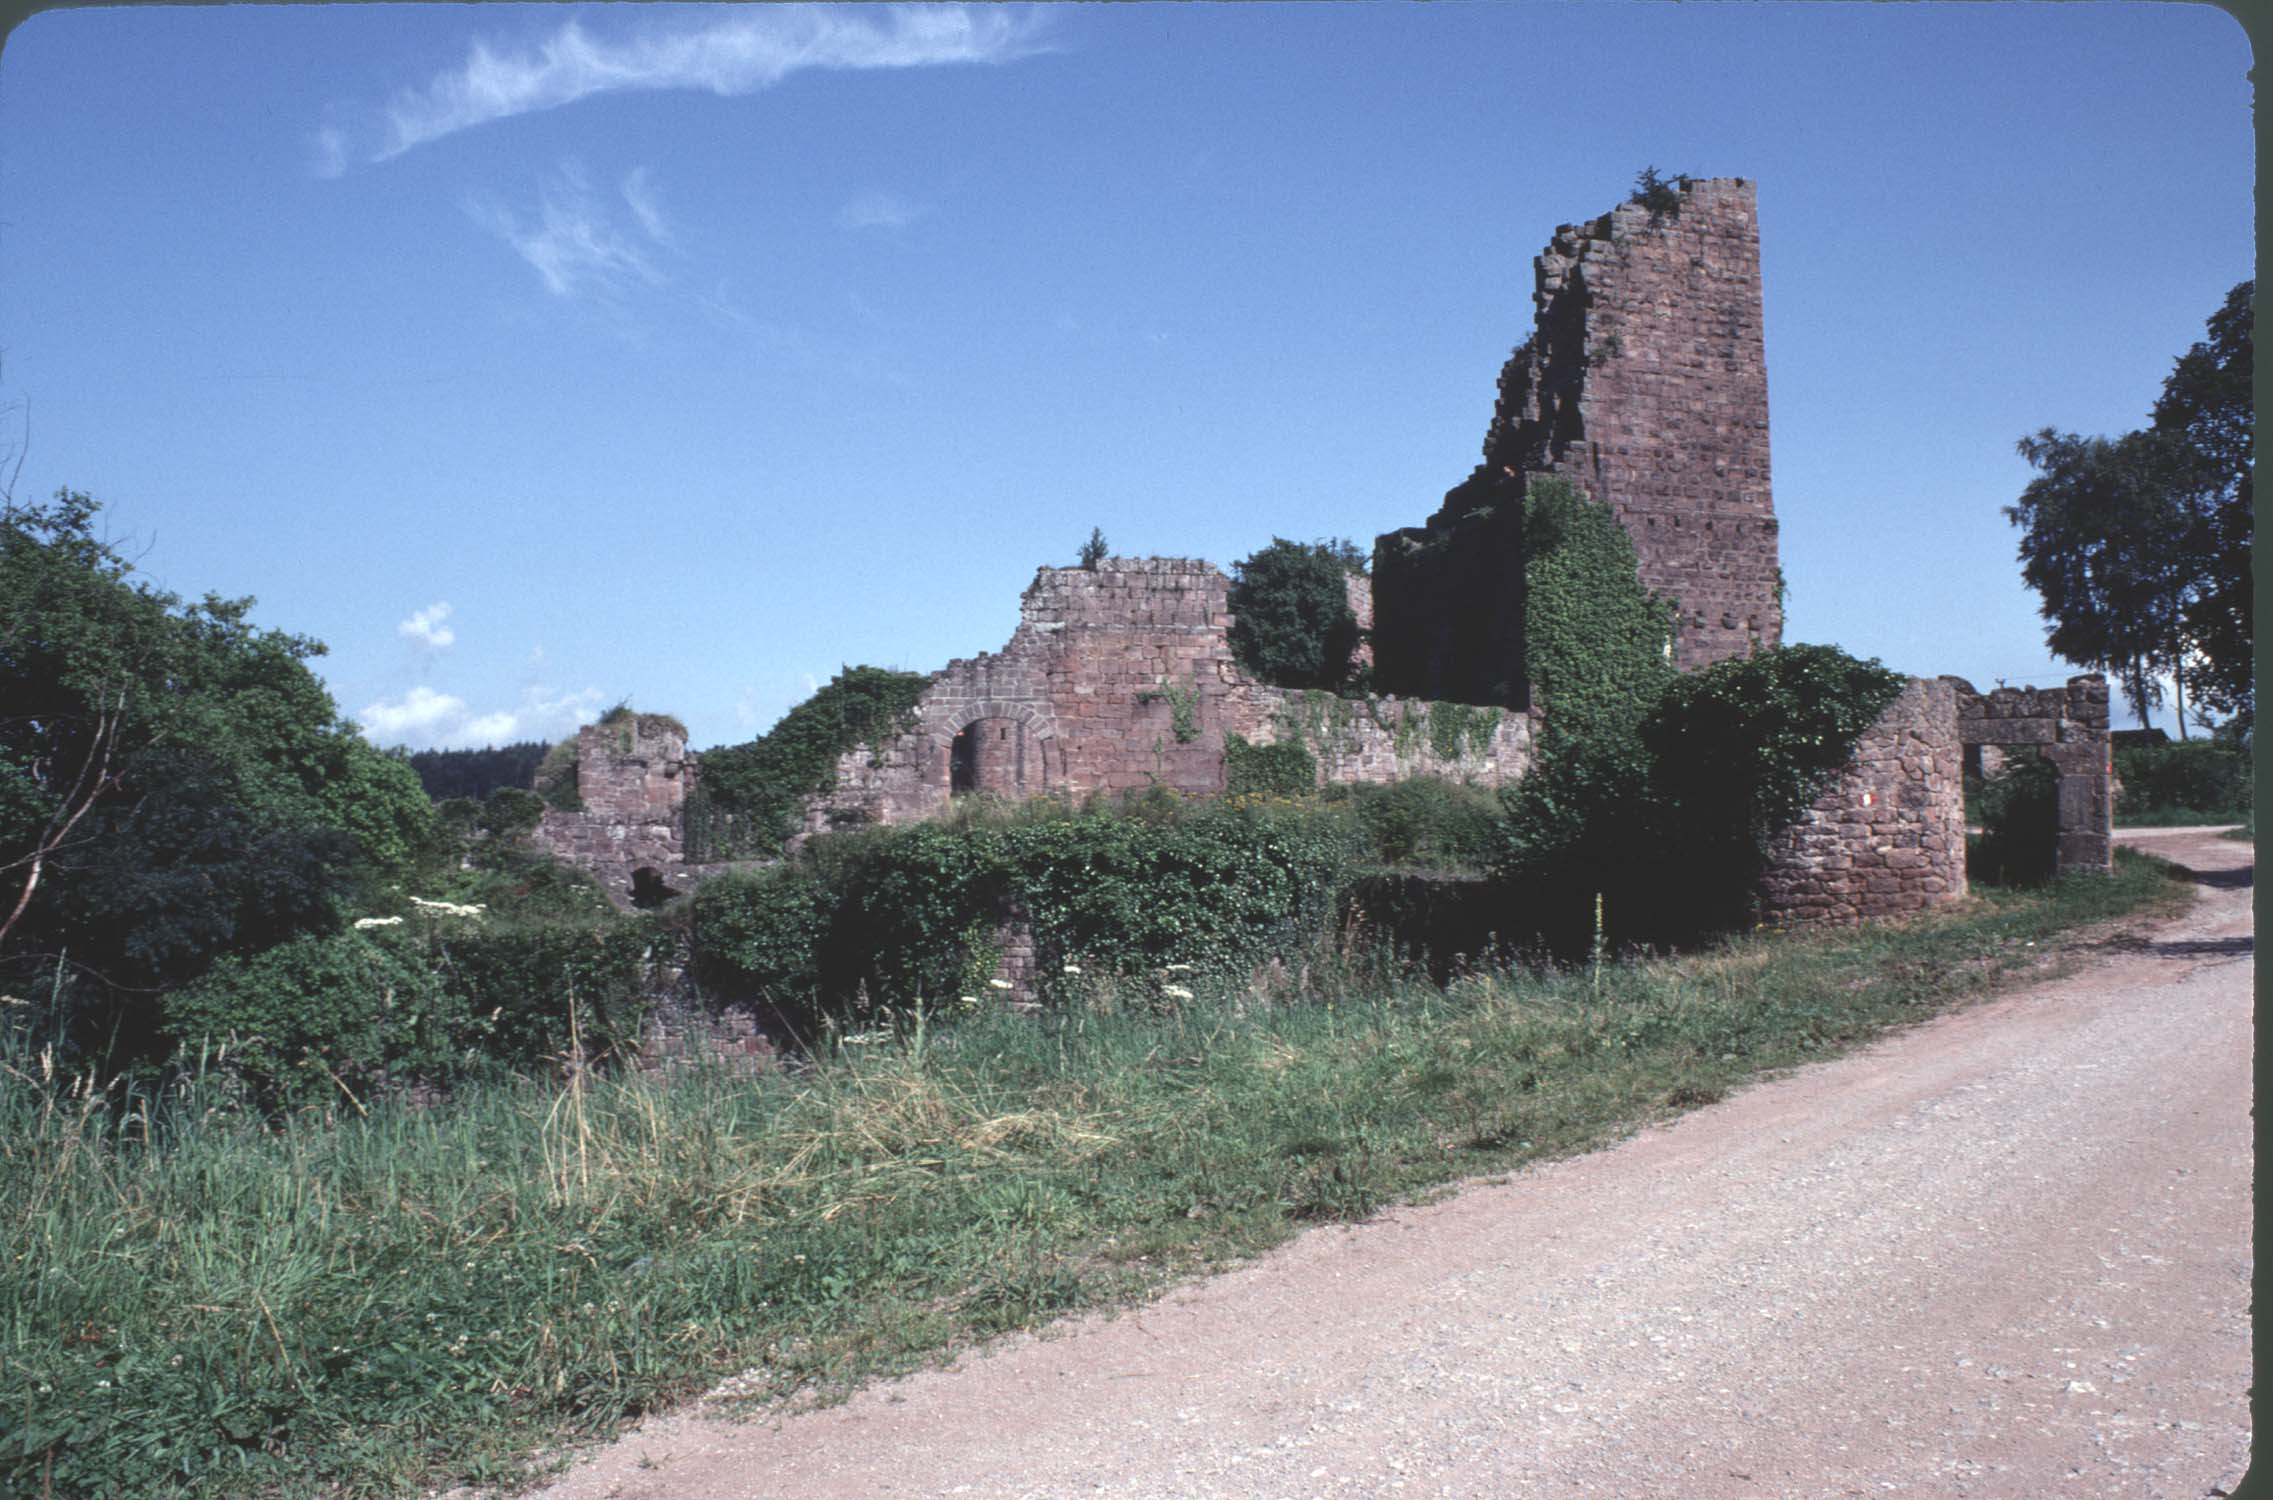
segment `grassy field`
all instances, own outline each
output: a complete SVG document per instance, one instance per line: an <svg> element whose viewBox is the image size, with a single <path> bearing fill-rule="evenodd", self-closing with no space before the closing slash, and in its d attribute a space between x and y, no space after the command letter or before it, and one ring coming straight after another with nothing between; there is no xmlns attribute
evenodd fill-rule
<svg viewBox="0 0 2273 1500"><path fill-rule="evenodd" d="M1045 1016L904 1017L897 1030L843 1037L814 1065L754 1079L712 1072L480 1089L425 1110L392 1103L270 1126L232 1106L218 1073L123 1111L19 1058L0 1082L0 1217L11 1262L0 1288L0 1493L38 1495L406 1494L432 1484L525 1478L532 1452L604 1433L739 1371L754 1398L824 1393L1077 1308L1126 1301L1204 1268L1459 1179L1572 1152L2047 968L2077 925L2184 904L2186 889L2155 862L2126 856L2113 880L2073 880L2030 894L1991 892L1962 912L1899 928L1745 939L1708 954L1554 975L1480 973L1442 989L1330 956L1287 982L1296 1004L1213 990L1182 975L1095 989L1087 1004Z"/></svg>

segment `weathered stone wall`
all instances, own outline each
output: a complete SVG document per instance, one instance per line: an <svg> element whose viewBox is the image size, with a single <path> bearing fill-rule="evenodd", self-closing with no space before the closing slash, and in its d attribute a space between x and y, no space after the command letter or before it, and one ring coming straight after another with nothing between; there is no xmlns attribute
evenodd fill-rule
<svg viewBox="0 0 2273 1500"><path fill-rule="evenodd" d="M640 715L613 723L584 726L578 733L577 787L582 811L546 810L533 838L539 848L594 875L619 907L631 904L636 871L651 868L666 885L683 889L701 873L684 862L683 805L694 762L686 749L684 728L661 715Z"/></svg>
<svg viewBox="0 0 2273 1500"><path fill-rule="evenodd" d="M1963 788L1958 691L1954 679L1913 679L1878 721L1860 737L1847 767L1792 827L1777 835L1762 886L1763 909L1770 921L1786 925L1836 925L1914 913L1966 894Z"/></svg>
<svg viewBox="0 0 2273 1500"><path fill-rule="evenodd" d="M1287 693L1242 674L1229 648L1228 578L1198 559L1112 559L1093 569L1043 568L1022 599L1020 624L1002 651L949 663L919 701L916 728L888 745L851 751L839 761L837 790L810 805L806 833L861 823L904 823L937 815L961 788L1015 798L1139 790L1156 785L1190 796L1219 796L1225 788L1224 735L1234 732L1256 743L1277 743L1326 695ZM1529 763L1530 725L1521 715L1504 713L1448 756L1407 720L1426 706L1358 700L1335 715L1335 735L1313 746L1325 782L1385 782L1423 774L1495 784L1520 776ZM1369 612L1370 592L1352 584L1351 603L1362 622Z"/></svg>
<svg viewBox="0 0 2273 1500"><path fill-rule="evenodd" d="M1678 190L1679 206L1658 216L1631 201L1584 225L1562 225L1535 264L1535 329L1504 366L1481 465L1423 526L1385 535L1376 544L1377 676L1384 686L1433 696L1524 705L1520 511L1525 475L1559 473L1611 508L1634 541L1643 583L1680 603L1677 663L1686 670L1779 644L1782 630L1776 522L1772 501L1755 186L1734 178L1694 181Z"/></svg>
<svg viewBox="0 0 2273 1500"><path fill-rule="evenodd" d="M2108 683L2102 674L2073 676L2062 688L1999 688L1983 695L1961 678L1943 678L1956 695L1960 737L1965 750L1980 754L1987 775L2019 753L2039 753L2054 766L2058 779L2058 845L2055 873L2106 872L2112 869L2112 778Z"/></svg>

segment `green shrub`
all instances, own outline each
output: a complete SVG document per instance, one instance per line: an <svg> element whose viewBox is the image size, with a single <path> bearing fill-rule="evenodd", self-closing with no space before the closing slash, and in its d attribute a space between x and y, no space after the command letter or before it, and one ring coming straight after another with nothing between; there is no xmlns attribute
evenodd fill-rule
<svg viewBox="0 0 2273 1500"><path fill-rule="evenodd" d="M1225 734L1226 793L1230 796L1255 795L1292 797L1305 795L1316 789L1317 767L1315 758L1298 738L1267 744L1253 744L1234 732Z"/></svg>
<svg viewBox="0 0 2273 1500"><path fill-rule="evenodd" d="M1286 688L1335 687L1348 679L1360 632L1349 606L1345 579L1350 568L1330 543L1302 544L1275 537L1270 545L1235 565L1228 603L1233 617L1228 642L1243 671L1259 680Z"/></svg>
<svg viewBox="0 0 2273 1500"><path fill-rule="evenodd" d="M246 1083L261 1108L288 1107L365 1095L391 1081L437 1078L450 1069L465 1011L429 970L398 948L347 933L298 938L255 954L225 956L201 979L163 997L166 1025L189 1056L218 1051L226 1071Z"/></svg>
<svg viewBox="0 0 2273 1500"><path fill-rule="evenodd" d="M1592 901L1601 895L1612 942L1649 944L1685 941L1750 925L1769 839L1800 814L1845 763L1857 740L1903 689L1900 675L1830 647L1796 645L1723 662L1668 683L1645 717L1627 733L1555 741L1529 775L1505 795L1509 819L1499 868L1553 944L1567 950L1577 935L1592 933Z"/></svg>
<svg viewBox="0 0 2273 1500"><path fill-rule="evenodd" d="M810 869L788 868L729 875L706 882L695 891L691 905L690 943L698 980L708 992L735 1003L764 1003L801 1025L813 1020L819 1011L821 949L827 930L827 889Z"/></svg>
<svg viewBox="0 0 2273 1500"><path fill-rule="evenodd" d="M1354 787L1351 798L1372 858L1384 864L1435 869L1482 869L1490 863L1502 838L1502 806L1495 791L1433 778L1415 778L1387 785Z"/></svg>
<svg viewBox="0 0 2273 1500"><path fill-rule="evenodd" d="M863 666L846 668L824 688L791 710L765 735L744 744L704 752L698 781L686 804L685 819L690 859L711 860L776 853L797 829L807 799L834 790L839 757L865 745L874 751L914 726L916 706L931 679L926 675Z"/></svg>
<svg viewBox="0 0 2273 1500"><path fill-rule="evenodd" d="M580 1045L585 1058L600 1058L636 1047L648 1007L652 956L659 943L659 932L650 919L616 919L603 924L541 923L462 928L436 940L432 956L433 968L467 1019L464 1048L483 1059L522 1072L541 1071Z"/></svg>
<svg viewBox="0 0 2273 1500"><path fill-rule="evenodd" d="M1080 546L1078 561L1080 568L1086 571L1096 571L1099 565L1109 555L1109 546L1100 528L1093 527L1090 538Z"/></svg>
<svg viewBox="0 0 2273 1500"><path fill-rule="evenodd" d="M579 745L577 737L573 735L553 745L544 755L535 774L534 789L548 807L565 812L581 811L583 807L578 784Z"/></svg>
<svg viewBox="0 0 2273 1500"><path fill-rule="evenodd" d="M478 825L483 832L500 839L515 839L533 832L541 822L546 806L544 799L534 791L510 787L500 787L493 790L480 805Z"/></svg>
<svg viewBox="0 0 2273 1500"><path fill-rule="evenodd" d="M2116 749L2113 753L2114 770L2122 789L2113 811L2117 823L2172 822L2202 819L2237 822L2252 815L2254 807L2254 765L2247 748L2221 739Z"/></svg>
<svg viewBox="0 0 2273 1500"><path fill-rule="evenodd" d="M2012 886L2036 885L2050 879L2056 868L2058 834L2057 769L2042 757L2032 755L2010 762L2001 773L1982 781L1973 803L1983 832L1968 839L1967 868L1968 880L1985 885Z"/></svg>

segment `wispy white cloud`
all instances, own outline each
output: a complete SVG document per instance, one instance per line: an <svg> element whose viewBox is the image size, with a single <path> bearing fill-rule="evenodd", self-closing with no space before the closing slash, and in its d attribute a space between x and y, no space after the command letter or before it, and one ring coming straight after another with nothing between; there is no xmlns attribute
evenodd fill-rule
<svg viewBox="0 0 2273 1500"><path fill-rule="evenodd" d="M596 688L558 693L536 685L524 690L518 706L477 712L461 697L421 685L412 687L399 699L373 701L355 716L366 738L380 745L406 744L415 749L475 748L533 739L550 740L565 737L580 725L596 718L602 707L602 695Z"/></svg>
<svg viewBox="0 0 2273 1500"><path fill-rule="evenodd" d="M848 202L838 214L838 224L847 229L879 228L896 229L911 223L928 211L927 206L917 204L895 194L882 191L873 191L860 194Z"/></svg>
<svg viewBox="0 0 2273 1500"><path fill-rule="evenodd" d="M471 200L466 206L473 219L510 245L535 270L553 295L572 298L590 292L614 298L636 284L659 285L666 279L650 255L653 246L668 245L670 230L657 207L643 167L627 176L621 190L638 230L618 226L615 210L592 189L579 163L567 161L541 185L539 210L530 220L492 200Z"/></svg>
<svg viewBox="0 0 2273 1500"><path fill-rule="evenodd" d="M398 634L413 639L434 650L440 650L451 646L456 639L454 630L444 623L454 610L448 602L437 602L423 609L418 610L397 625Z"/></svg>
<svg viewBox="0 0 2273 1500"><path fill-rule="evenodd" d="M947 5L880 8L785 5L738 9L690 23L643 20L615 35L593 35L573 18L533 46L509 49L476 39L463 63L397 95L382 108L360 150L339 141L338 160L382 161L465 129L527 113L557 108L599 93L639 90L706 90L725 97L760 91L799 71L896 68L1005 62L1040 50L1044 20L1032 11Z"/></svg>
<svg viewBox="0 0 2273 1500"><path fill-rule="evenodd" d="M622 181L621 193L645 234L656 243L667 246L673 244L673 232L660 207L646 166L633 168Z"/></svg>

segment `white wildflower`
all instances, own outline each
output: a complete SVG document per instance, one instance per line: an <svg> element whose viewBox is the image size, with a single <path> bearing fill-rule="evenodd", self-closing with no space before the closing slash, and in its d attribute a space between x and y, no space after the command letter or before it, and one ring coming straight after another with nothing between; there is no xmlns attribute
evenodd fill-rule
<svg viewBox="0 0 2273 1500"><path fill-rule="evenodd" d="M980 1003L978 997L971 995L964 995L959 997L960 1003L966 1006L976 1006Z"/></svg>
<svg viewBox="0 0 2273 1500"><path fill-rule="evenodd" d="M1014 985L1011 981L1000 978L989 979L989 986L995 989L1007 991L1013 989Z"/></svg>
<svg viewBox="0 0 2273 1500"><path fill-rule="evenodd" d="M1187 1001L1194 999L1194 994L1190 989L1177 985L1168 985L1163 987L1162 993L1170 998Z"/></svg>
<svg viewBox="0 0 2273 1500"><path fill-rule="evenodd" d="M1078 965L1068 964L1061 969L1063 974L1071 976L1080 976L1083 971Z"/></svg>
<svg viewBox="0 0 2273 1500"><path fill-rule="evenodd" d="M1172 973L1187 973L1193 971L1194 966L1187 963L1175 963L1164 966L1163 972Z"/></svg>
<svg viewBox="0 0 2273 1500"><path fill-rule="evenodd" d="M414 897L406 898L416 907L431 914L479 919L485 911L485 904L461 904Z"/></svg>
<svg viewBox="0 0 2273 1500"><path fill-rule="evenodd" d="M361 930L400 925L405 919L399 915L390 917L371 917L358 919L353 923L354 929Z"/></svg>

